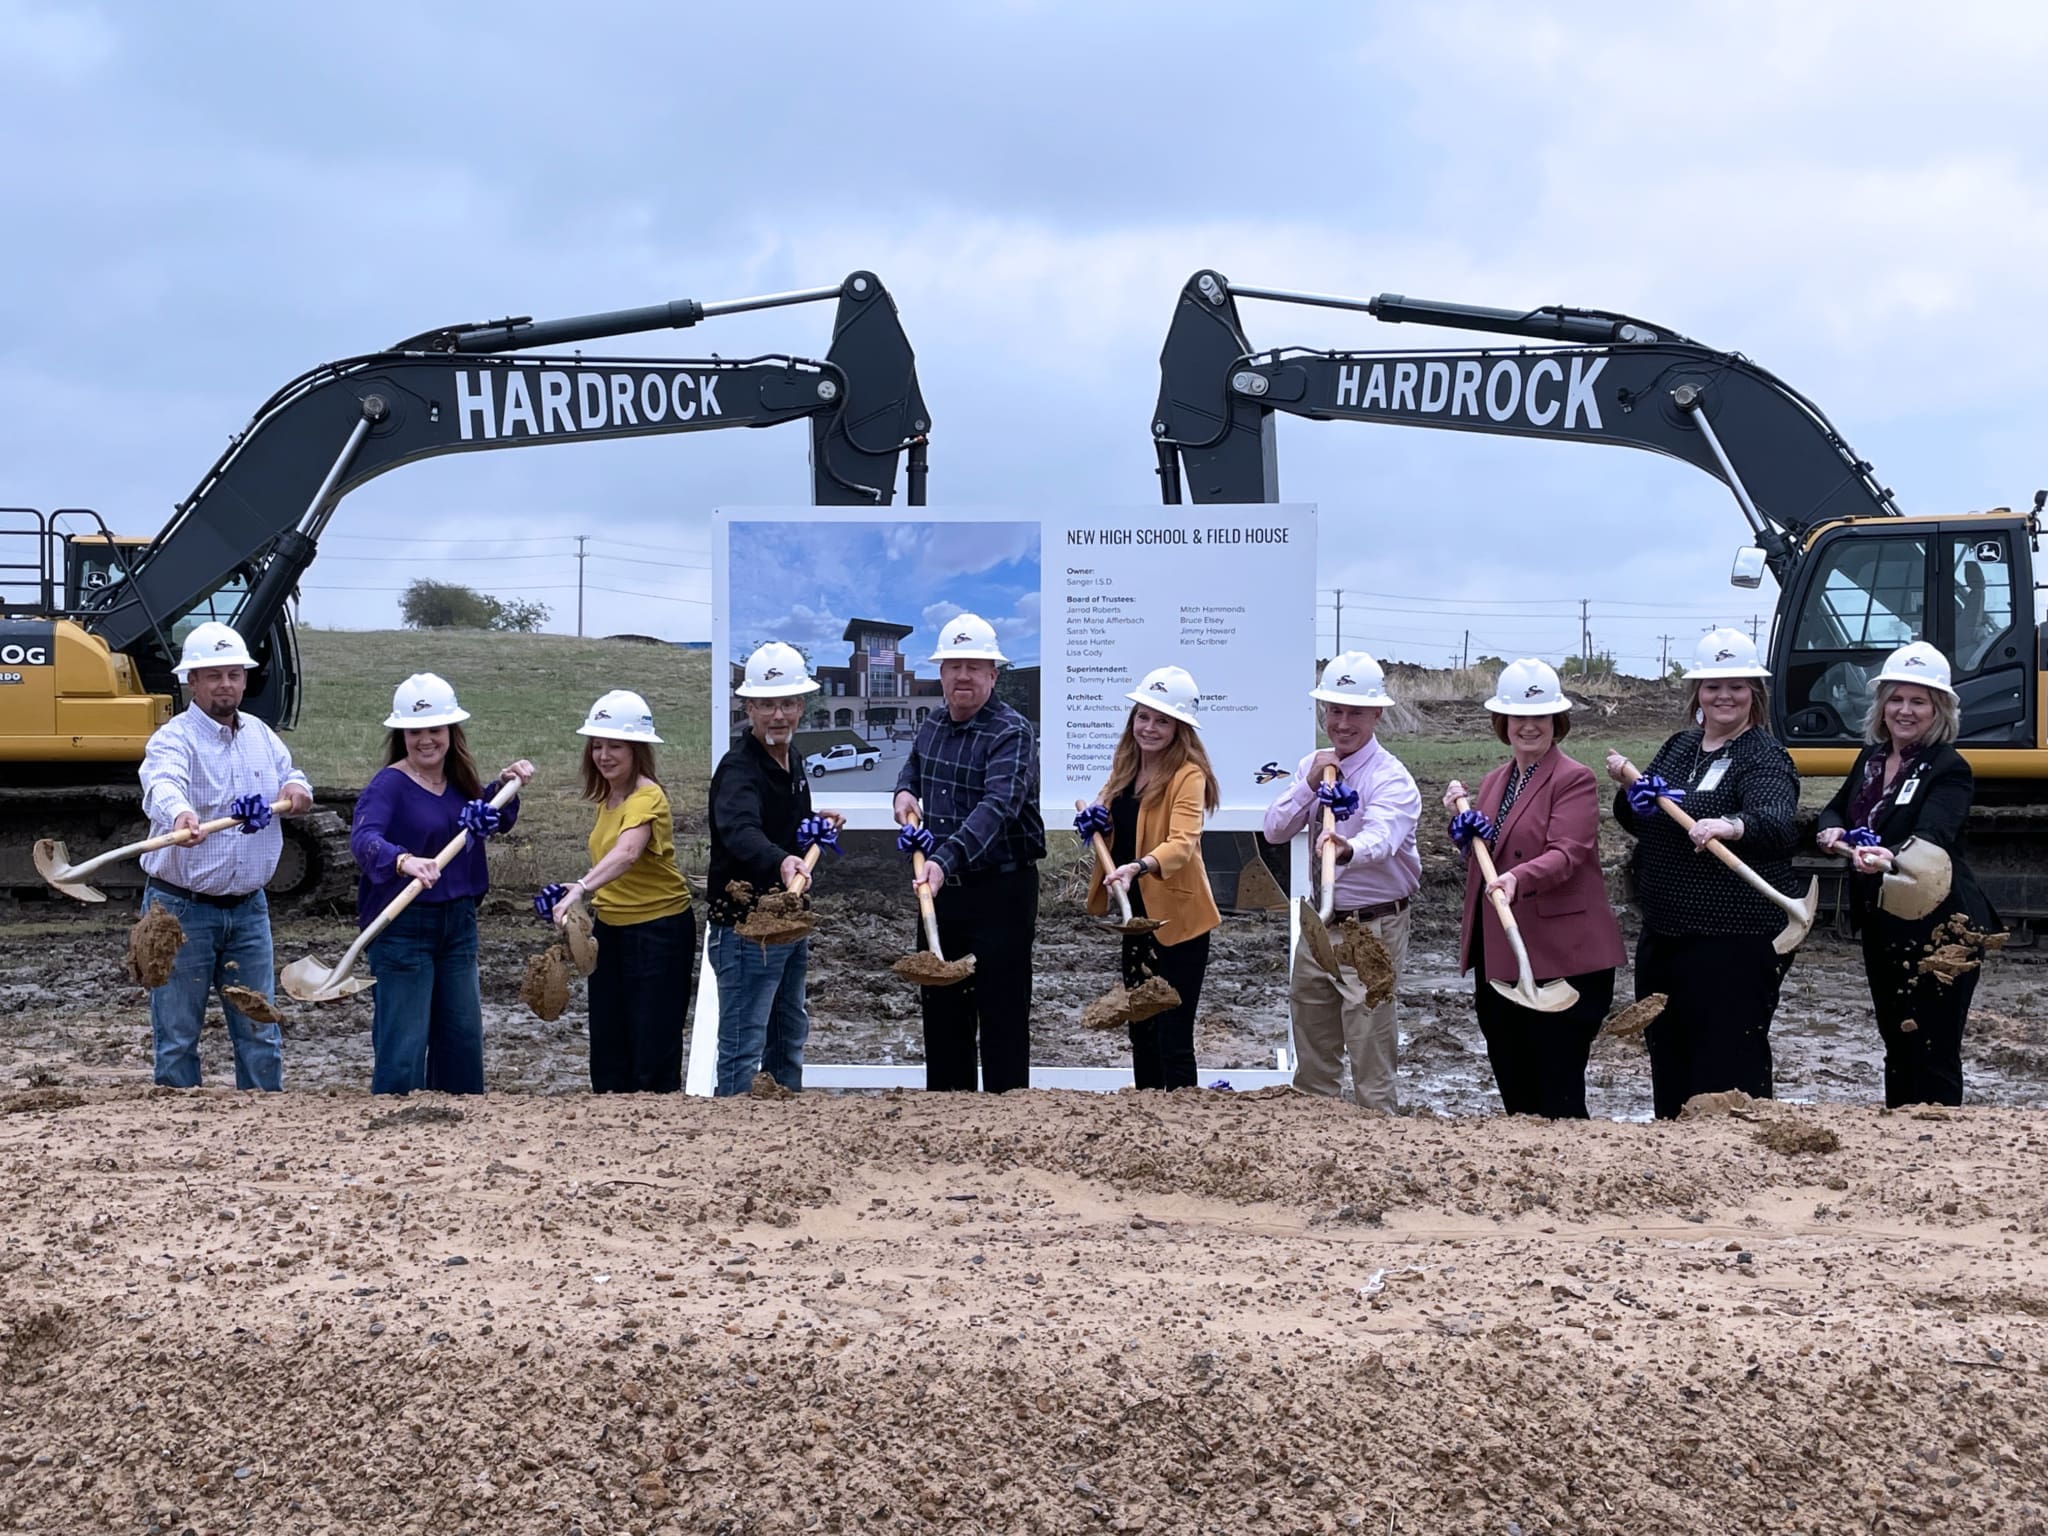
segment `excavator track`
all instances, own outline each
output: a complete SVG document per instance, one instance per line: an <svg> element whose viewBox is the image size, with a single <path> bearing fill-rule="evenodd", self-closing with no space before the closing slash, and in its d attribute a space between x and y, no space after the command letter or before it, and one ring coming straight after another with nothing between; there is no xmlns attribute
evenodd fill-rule
<svg viewBox="0 0 2048 1536"><path fill-rule="evenodd" d="M42 837L63 841L74 863L106 849L148 836L150 830L141 810L139 788L133 784L0 788L0 888L18 902L69 901L46 885L33 864L32 847ZM347 909L353 904L357 870L348 846L349 827L357 792L316 789L315 808L302 817L278 819L286 840L276 874L266 889L273 911L282 914L317 914ZM96 872L91 882L106 894L110 904L138 902L145 879L138 859Z"/></svg>

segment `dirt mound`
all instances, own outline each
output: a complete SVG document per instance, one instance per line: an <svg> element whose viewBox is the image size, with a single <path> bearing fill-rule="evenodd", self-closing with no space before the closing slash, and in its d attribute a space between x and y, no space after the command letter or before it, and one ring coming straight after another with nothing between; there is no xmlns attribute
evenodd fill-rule
<svg viewBox="0 0 2048 1536"><path fill-rule="evenodd" d="M1680 1110L1678 1119L1691 1121L1740 1114L1758 1101L1739 1088L1699 1094L1687 1100Z"/></svg>
<svg viewBox="0 0 2048 1536"><path fill-rule="evenodd" d="M0 1101L0 1113L6 1114L53 1111L79 1107L86 1103L85 1095L73 1089L57 1087L36 1087L10 1094Z"/></svg>
<svg viewBox="0 0 2048 1536"><path fill-rule="evenodd" d="M759 1100L776 1100L793 1098L795 1095L793 1091L780 1083L770 1074L764 1071L757 1072L750 1083L748 1092L750 1097Z"/></svg>
<svg viewBox="0 0 2048 1536"><path fill-rule="evenodd" d="M945 986L959 983L973 975L975 962L972 956L959 959L945 960L927 950L920 950L895 960L891 970L899 977L921 986Z"/></svg>
<svg viewBox="0 0 2048 1536"><path fill-rule="evenodd" d="M1822 1154L1836 1152L1841 1145L1839 1135L1830 1128L1787 1115L1770 1117L1755 1133L1756 1141L1784 1155Z"/></svg>
<svg viewBox="0 0 2048 1536"><path fill-rule="evenodd" d="M183 930L174 916L163 907L152 907L130 930L126 962L129 978L142 986L153 988L164 985L172 975L177 954L185 941Z"/></svg>
<svg viewBox="0 0 2048 1536"><path fill-rule="evenodd" d="M1603 1024L1603 1033L1619 1038L1638 1036L1661 1015L1668 1002L1667 994L1653 993L1614 1012Z"/></svg>
<svg viewBox="0 0 2048 1536"><path fill-rule="evenodd" d="M1376 1008L1393 996L1396 976L1391 954L1380 940L1363 924L1355 918L1348 918L1339 924L1332 936L1336 953L1341 964L1352 969L1366 987L1368 1006Z"/></svg>
<svg viewBox="0 0 2048 1536"><path fill-rule="evenodd" d="M265 995L248 987L230 984L222 989L224 998L247 1018L254 1022L267 1024L282 1022L282 1014Z"/></svg>
<svg viewBox="0 0 2048 1536"><path fill-rule="evenodd" d="M551 1022L560 1018L568 1003L570 988L570 970L567 952L563 945L555 944L529 958L519 991L520 998L534 1014L543 1020Z"/></svg>

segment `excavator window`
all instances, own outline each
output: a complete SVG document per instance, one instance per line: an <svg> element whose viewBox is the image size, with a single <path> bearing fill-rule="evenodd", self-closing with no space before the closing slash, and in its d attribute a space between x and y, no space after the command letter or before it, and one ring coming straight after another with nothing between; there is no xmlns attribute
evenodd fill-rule
<svg viewBox="0 0 2048 1536"><path fill-rule="evenodd" d="M1982 537L1952 539L1955 619L1953 657L1957 672L1974 673L1980 669L2001 637L2012 627L2014 613L2013 566L2009 557L2004 533Z"/></svg>
<svg viewBox="0 0 2048 1536"><path fill-rule="evenodd" d="M1820 551L1813 572L1800 596L1784 688L1788 735L1798 742L1857 741L1873 696L1871 680L1889 651L1914 639L1934 639L1927 629L1928 543L1925 538L1864 533L1860 538L1840 538Z"/></svg>

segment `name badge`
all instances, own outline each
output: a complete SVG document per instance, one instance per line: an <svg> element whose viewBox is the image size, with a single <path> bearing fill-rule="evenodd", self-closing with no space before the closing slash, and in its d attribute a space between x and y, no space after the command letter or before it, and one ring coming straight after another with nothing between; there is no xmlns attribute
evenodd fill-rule
<svg viewBox="0 0 2048 1536"><path fill-rule="evenodd" d="M1915 798L1920 780L1917 774L1907 780L1900 789L1896 797L1895 804L1902 806L1908 804Z"/></svg>
<svg viewBox="0 0 2048 1536"><path fill-rule="evenodd" d="M1730 759L1722 758L1717 760L1711 765L1695 787L1697 792L1707 792L1717 787L1725 777Z"/></svg>

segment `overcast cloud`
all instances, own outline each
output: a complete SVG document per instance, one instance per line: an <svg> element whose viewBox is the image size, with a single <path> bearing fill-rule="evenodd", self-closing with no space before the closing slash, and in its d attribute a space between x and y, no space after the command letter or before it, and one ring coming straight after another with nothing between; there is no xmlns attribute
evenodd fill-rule
<svg viewBox="0 0 2048 1536"><path fill-rule="evenodd" d="M456 320L551 315L832 284L857 267L877 271L898 301L931 409L934 503L1149 503L1157 498L1147 431L1160 346L1179 286L1201 266L1250 284L1365 295L1385 290L1501 307L1561 302L1629 312L1755 358L1818 402L1909 511L2022 505L2048 477L2035 399L2048 203L2039 83L2048 67L2048 8L2029 5L1426 6L1011 3L971 6L445 4L378 11L250 3L90 4L0 0L0 206L6 210L6 325L0 329L0 498L13 506L94 506L127 531L152 532L270 392L303 369ZM1644 456L1555 444L1282 420L1281 494L1320 505L1321 588L1345 588L1345 641L1428 662L1457 649L1561 656L1577 646L1577 598L1592 598L1596 642L1643 671L1666 635L1769 612L1770 593L1732 592L1724 575L1744 527L1728 493L1697 471ZM806 435L788 428L441 458L383 477L345 502L305 586L307 620L368 628L396 623L396 590L421 573L542 598L574 629L572 533L590 534L603 631L707 635L709 509L807 499ZM825 351L830 308L747 316L606 348L655 356ZM1244 318L1256 345L1443 346L1457 337L1248 302Z"/></svg>

